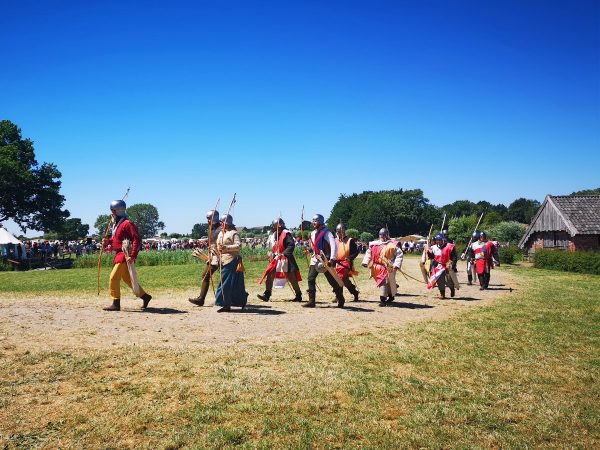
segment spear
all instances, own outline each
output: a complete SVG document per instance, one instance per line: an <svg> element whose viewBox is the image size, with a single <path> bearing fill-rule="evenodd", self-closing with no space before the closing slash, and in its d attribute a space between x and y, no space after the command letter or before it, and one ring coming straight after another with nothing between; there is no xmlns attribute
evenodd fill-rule
<svg viewBox="0 0 600 450"><path fill-rule="evenodd" d="M441 226L440 233L442 233L444 229L444 227L446 220L446 214L444 211L443 221Z"/></svg>
<svg viewBox="0 0 600 450"><path fill-rule="evenodd" d="M208 236L208 249L209 261L208 259L209 267L209 273L210 281L213 293L216 299L216 295L214 283L212 276L212 259L210 258L211 254L212 238L212 230L214 222L214 217L220 201L219 197L213 209L209 225Z"/></svg>
<svg viewBox="0 0 600 450"><path fill-rule="evenodd" d="M111 214L106 229L104 233L101 245L97 266L97 294L99 297L100 291L100 281L101 261L104 248L104 244L103 243L107 236L113 221L113 218ZM128 187L122 199L124 201L127 197L131 188Z"/></svg>
<svg viewBox="0 0 600 450"><path fill-rule="evenodd" d="M469 241L464 251L461 255L461 259L464 259L464 255L465 255L468 249L472 242L473 238L473 233L475 233L479 226L484 215L485 211L485 209L481 214L479 219L477 223L473 232L470 237Z"/></svg>
<svg viewBox="0 0 600 450"><path fill-rule="evenodd" d="M307 270L310 271L310 262L308 256L308 252L306 249L304 245L303 230L303 225L304 217L303 219L304 209L304 204L302 207L301 216L301 220L300 225L301 235L302 245L303 251L307 265ZM319 286L317 281L315 279L315 285L319 291L320 292L321 290Z"/></svg>

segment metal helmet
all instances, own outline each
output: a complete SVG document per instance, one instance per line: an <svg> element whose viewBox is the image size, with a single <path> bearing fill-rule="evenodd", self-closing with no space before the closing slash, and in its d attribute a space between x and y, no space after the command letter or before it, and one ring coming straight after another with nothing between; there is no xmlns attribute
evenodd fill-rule
<svg viewBox="0 0 600 450"><path fill-rule="evenodd" d="M233 219L233 217L229 214L227 214L220 219L220 222L232 227L234 226Z"/></svg>
<svg viewBox="0 0 600 450"><path fill-rule="evenodd" d="M389 230L386 228L381 228L379 232L379 237L382 238L389 238Z"/></svg>
<svg viewBox="0 0 600 450"><path fill-rule="evenodd" d="M283 229L285 228L285 224L282 218L280 216L272 221L272 226L275 230L277 228L281 229Z"/></svg>
<svg viewBox="0 0 600 450"><path fill-rule="evenodd" d="M441 234L446 237L448 237L449 233L447 229L443 229L445 230L442 230Z"/></svg>
<svg viewBox="0 0 600 450"><path fill-rule="evenodd" d="M121 217L125 215L126 213L126 205L125 201L121 200L115 200L111 202L110 206L110 210L115 212L117 216L117 217Z"/></svg>
<svg viewBox="0 0 600 450"><path fill-rule="evenodd" d="M440 240L443 242L447 241L446 240L445 236L441 233L440 233L436 235L434 239L435 241Z"/></svg>
<svg viewBox="0 0 600 450"><path fill-rule="evenodd" d="M325 267L321 261L320 261L316 264L315 268L318 273L324 273L326 272L326 268Z"/></svg>
<svg viewBox="0 0 600 450"><path fill-rule="evenodd" d="M219 222L219 212L216 210L208 210L206 213L206 218L210 223L211 219L213 222Z"/></svg>
<svg viewBox="0 0 600 450"><path fill-rule="evenodd" d="M343 223L339 223L336 227L336 232L341 232L345 233L346 229L345 225Z"/></svg>
<svg viewBox="0 0 600 450"><path fill-rule="evenodd" d="M126 205L125 201L121 200L115 200L111 202L110 206L110 210L113 210L126 209Z"/></svg>
<svg viewBox="0 0 600 450"><path fill-rule="evenodd" d="M486 231L481 231L479 234L479 240L486 239L487 237L486 233L484 232Z"/></svg>
<svg viewBox="0 0 600 450"><path fill-rule="evenodd" d="M472 238L476 240L479 239L479 233L480 232L477 231L473 232L472 237Z"/></svg>
<svg viewBox="0 0 600 450"><path fill-rule="evenodd" d="M313 222L315 222L316 220L317 225L324 225L325 221L324 220L324 216L320 214L315 214L313 217Z"/></svg>

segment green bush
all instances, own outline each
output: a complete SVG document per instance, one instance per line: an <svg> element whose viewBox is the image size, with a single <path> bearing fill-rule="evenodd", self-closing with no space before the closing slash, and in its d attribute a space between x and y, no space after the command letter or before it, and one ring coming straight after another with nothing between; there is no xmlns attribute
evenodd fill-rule
<svg viewBox="0 0 600 450"><path fill-rule="evenodd" d="M520 251L518 247L513 245L508 245L510 246L502 247L498 249L500 261L503 264L513 264L516 256L520 255Z"/></svg>
<svg viewBox="0 0 600 450"><path fill-rule="evenodd" d="M2 258L0 258L0 272L3 271L9 271L13 270L13 268L10 263Z"/></svg>
<svg viewBox="0 0 600 450"><path fill-rule="evenodd" d="M367 243L373 240L374 240L374 236L370 233L366 232L362 232L360 235L360 240L363 242Z"/></svg>
<svg viewBox="0 0 600 450"><path fill-rule="evenodd" d="M501 222L491 228L488 234L489 237L496 238L500 242L504 244L508 243L513 245L517 244L523 236L525 232L525 226L517 222L508 222Z"/></svg>
<svg viewBox="0 0 600 450"><path fill-rule="evenodd" d="M533 259L534 267L539 268L558 270L569 272L595 274L600 275L600 253L583 251L569 252L558 250L552 250L540 249L535 251Z"/></svg>
<svg viewBox="0 0 600 450"><path fill-rule="evenodd" d="M351 228L346 230L346 235L351 238L358 239L360 235L360 232L356 229Z"/></svg>

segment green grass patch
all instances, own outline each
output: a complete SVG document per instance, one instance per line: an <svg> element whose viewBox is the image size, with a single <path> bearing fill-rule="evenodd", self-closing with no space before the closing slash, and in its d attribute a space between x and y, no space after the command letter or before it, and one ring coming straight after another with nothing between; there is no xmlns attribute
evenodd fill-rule
<svg viewBox="0 0 600 450"><path fill-rule="evenodd" d="M600 277L515 267L503 268L519 278L521 288L491 306L481 307L442 322L420 323L404 328L316 339L312 341L249 345L224 344L221 349L168 349L131 347L97 351L33 352L5 349L0 353L0 444L8 448L34 447L143 448L512 448L540 447L599 448L600 436L600 306L597 294L600 288Z"/></svg>
<svg viewBox="0 0 600 450"><path fill-rule="evenodd" d="M0 272L0 293L42 294L48 292L62 292L67 293L88 292L97 292L97 268L53 270L39 270L23 272ZM195 264L143 266L136 267L141 285L149 292L153 292L177 289L196 288L199 284L199 279L206 264L194 263ZM266 260L252 260L244 259L246 283L256 283L262 275L268 263ZM107 289L112 263L108 266L101 268L101 287L103 291ZM306 263L304 259L297 259L303 274L307 274ZM218 273L214 278L217 283Z"/></svg>

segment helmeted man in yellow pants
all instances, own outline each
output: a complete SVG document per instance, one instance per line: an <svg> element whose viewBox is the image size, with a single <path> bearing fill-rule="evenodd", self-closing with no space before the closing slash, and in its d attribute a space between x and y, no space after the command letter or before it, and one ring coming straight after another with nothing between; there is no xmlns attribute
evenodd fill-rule
<svg viewBox="0 0 600 450"><path fill-rule="evenodd" d="M132 280L128 266L134 263L140 248L141 242L136 225L129 220L126 211L126 204L123 200L112 201L110 207L113 220L112 235L111 239L103 239L102 245L108 246L107 250L111 251L115 251L114 266L110 276L110 280L109 284L112 301L111 305L102 309L109 311L120 311L120 280L124 281L129 287L133 289L135 294L143 300L142 308L145 309L152 298L152 296L146 293L139 285L136 280ZM132 243L130 252L126 256L123 246L123 241L127 239Z"/></svg>

